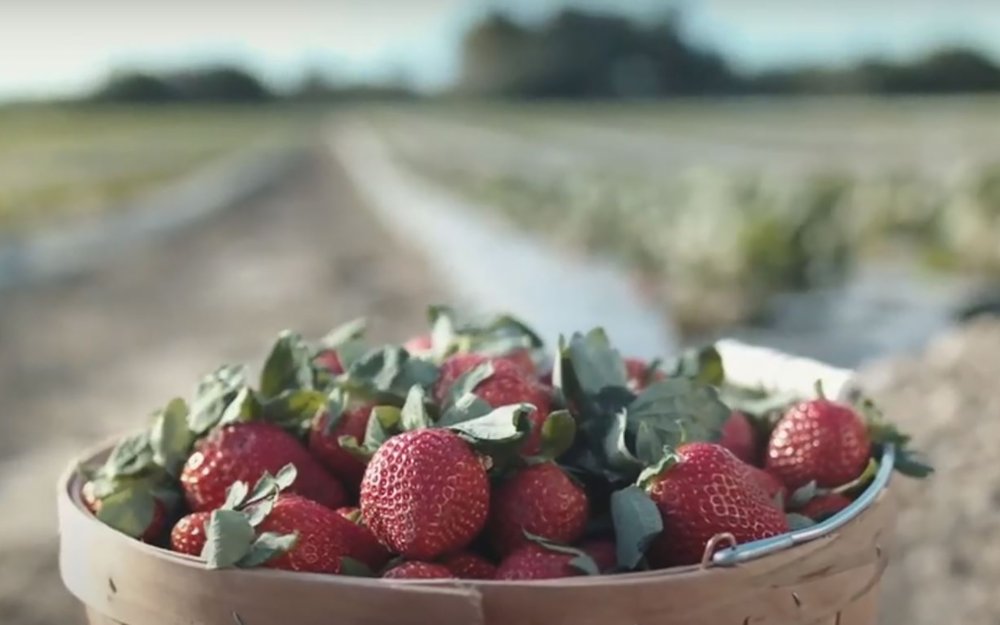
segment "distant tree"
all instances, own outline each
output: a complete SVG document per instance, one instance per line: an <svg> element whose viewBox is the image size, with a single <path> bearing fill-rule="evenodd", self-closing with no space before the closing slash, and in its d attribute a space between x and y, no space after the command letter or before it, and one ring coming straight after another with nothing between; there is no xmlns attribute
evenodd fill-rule
<svg viewBox="0 0 1000 625"><path fill-rule="evenodd" d="M194 70L172 75L169 80L185 100L192 101L219 102L257 102L273 98L273 95L258 78L241 68L228 66L221 66Z"/></svg>
<svg viewBox="0 0 1000 625"><path fill-rule="evenodd" d="M140 72L121 72L113 74L93 95L92 99L97 101L142 104L152 104L172 102L178 99L179 95L173 87L165 79Z"/></svg>

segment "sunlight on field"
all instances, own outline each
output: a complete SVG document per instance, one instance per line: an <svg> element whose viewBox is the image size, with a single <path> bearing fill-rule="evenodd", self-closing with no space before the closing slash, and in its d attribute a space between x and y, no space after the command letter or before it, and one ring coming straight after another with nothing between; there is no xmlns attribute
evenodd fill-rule
<svg viewBox="0 0 1000 625"><path fill-rule="evenodd" d="M0 110L0 233L24 231L83 214L103 210L241 150L276 148L300 140L307 120L293 110L249 107L213 108L157 107L139 109L115 108L21 107Z"/></svg>

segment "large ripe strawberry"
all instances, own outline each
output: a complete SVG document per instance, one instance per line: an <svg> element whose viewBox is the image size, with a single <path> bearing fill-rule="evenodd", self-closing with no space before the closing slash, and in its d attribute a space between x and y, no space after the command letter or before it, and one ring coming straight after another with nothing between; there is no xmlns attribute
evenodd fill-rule
<svg viewBox="0 0 1000 625"><path fill-rule="evenodd" d="M195 556L201 556L206 540L206 526L212 513L206 511L191 513L181 518L174 526L170 534L170 546L173 551Z"/></svg>
<svg viewBox="0 0 1000 625"><path fill-rule="evenodd" d="M350 556L366 565L373 570L379 570L393 557L378 540L368 527L364 525L360 510L356 507L344 507L336 510L336 512L352 523L353 528L346 532L351 551Z"/></svg>
<svg viewBox="0 0 1000 625"><path fill-rule="evenodd" d="M313 360L314 365L324 369L333 375L339 375L344 373L345 369L336 350L329 349L322 351L315 356Z"/></svg>
<svg viewBox="0 0 1000 625"><path fill-rule="evenodd" d="M442 364L439 377L433 389L433 397L441 406L447 402L449 392L456 381L476 367L487 362L493 365L493 374L474 388L474 394L494 408L512 404L527 403L535 406L536 410L527 417L532 423L532 429L522 446L522 452L527 455L534 455L539 453L541 446L541 430L545 420L551 411L551 396L548 390L535 379L527 374L516 364L504 358L489 358L476 354L459 354L451 357Z"/></svg>
<svg viewBox="0 0 1000 625"><path fill-rule="evenodd" d="M373 407L368 405L349 409L343 413L334 427L329 427L330 413L324 410L318 413L312 422L308 439L309 451L326 466L329 471L351 490L357 493L366 465L359 459L342 448L339 441L341 436L353 436L359 444L363 441Z"/></svg>
<svg viewBox="0 0 1000 625"><path fill-rule="evenodd" d="M585 491L554 463L547 462L530 466L518 471L494 491L491 499L488 529L491 541L498 554L504 556L529 542L524 531L557 543L570 544L580 538L585 530L589 513L589 503Z"/></svg>
<svg viewBox="0 0 1000 625"><path fill-rule="evenodd" d="M536 544L529 544L523 546L509 555L502 561L497 570L496 579L501 580L535 580L563 578L584 575L584 572L571 564L576 556L566 553L555 552L544 548Z"/></svg>
<svg viewBox="0 0 1000 625"><path fill-rule="evenodd" d="M466 442L453 432L442 429L422 429L404 433L389 439L375 453L367 468L361 485L360 504L364 521L378 539L392 551L410 559L429 560L466 547L482 529L487 519L490 494L490 486L483 464Z"/></svg>
<svg viewBox="0 0 1000 625"><path fill-rule="evenodd" d="M454 577L461 579L478 579L482 580L495 578L497 567L484 557L469 551L461 551L441 559L440 564L449 570Z"/></svg>
<svg viewBox="0 0 1000 625"><path fill-rule="evenodd" d="M167 526L168 516L167 507L158 499L154 499L153 515L148 525L138 538L143 542L150 543L156 543L164 532ZM82 488L81 497L85 506L92 514L97 515L100 511L102 502L94 493L94 486L93 482L86 482Z"/></svg>
<svg viewBox="0 0 1000 625"><path fill-rule="evenodd" d="M650 363L638 358L629 357L624 359L628 387L634 392L639 392L643 390L653 383L666 379L666 374L662 371L658 369L650 370Z"/></svg>
<svg viewBox="0 0 1000 625"><path fill-rule="evenodd" d="M690 443L679 446L674 454L666 458L658 473L645 480L646 489L662 515L663 531L654 541L649 552L650 563L659 568L700 562L708 540L717 534L731 533L740 544L788 532L789 527L783 512L768 500L763 490L751 481L743 463L724 447L710 443Z"/></svg>
<svg viewBox="0 0 1000 625"><path fill-rule="evenodd" d="M258 533L271 532L281 535L296 535L292 548L266 562L264 566L286 570L325 573L340 573L342 557L358 558L352 543L356 526L340 514L322 505L298 495L281 493L277 498L272 509L257 528Z"/></svg>
<svg viewBox="0 0 1000 625"><path fill-rule="evenodd" d="M800 514L818 522L822 521L850 505L852 501L844 495L836 493L827 493L815 497L805 504L798 512Z"/></svg>
<svg viewBox="0 0 1000 625"><path fill-rule="evenodd" d="M723 425L718 443L728 449L741 460L749 464L757 464L757 449L756 434L752 425L746 415L738 411L734 411Z"/></svg>
<svg viewBox="0 0 1000 625"><path fill-rule="evenodd" d="M233 482L240 481L254 484L265 472L275 474L285 465L292 464L297 468L297 477L290 490L333 509L347 503L347 497L342 484L326 472L299 441L276 425L260 422L251 422L223 426L215 430L199 444L184 466L180 481L190 508L194 511L214 510L224 504L227 489Z"/></svg>
<svg viewBox="0 0 1000 625"><path fill-rule="evenodd" d="M868 464L871 452L871 445L865 421L850 407L821 398L799 403L789 409L779 421L772 432L767 451L766 469L781 479L792 492L814 480L820 488L833 488L845 484L858 477Z"/></svg>
<svg viewBox="0 0 1000 625"><path fill-rule="evenodd" d="M452 579L455 577L448 568L438 564L416 561L408 561L400 564L390 569L381 576L386 579Z"/></svg>

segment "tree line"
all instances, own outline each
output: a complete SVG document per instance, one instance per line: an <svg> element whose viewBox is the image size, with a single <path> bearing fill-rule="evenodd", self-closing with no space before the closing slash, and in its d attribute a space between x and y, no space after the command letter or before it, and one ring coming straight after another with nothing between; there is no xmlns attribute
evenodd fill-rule
<svg viewBox="0 0 1000 625"><path fill-rule="evenodd" d="M538 26L523 25L499 13L491 14L468 30L460 48L461 70L450 95L478 97L587 99L592 98L651 98L677 96L836 94L928 94L1000 91L1000 66L977 50L957 48L939 50L905 63L871 59L846 68L811 66L754 73L737 72L723 55L686 37L680 13L671 13L656 21L639 22L620 16L566 9ZM168 73L126 72L115 74L90 97L94 101L138 103L206 102L261 102L279 99L322 101L374 98L408 98L416 96L403 84L339 87L319 75L309 76L292 92L276 92L249 71L234 65Z"/></svg>

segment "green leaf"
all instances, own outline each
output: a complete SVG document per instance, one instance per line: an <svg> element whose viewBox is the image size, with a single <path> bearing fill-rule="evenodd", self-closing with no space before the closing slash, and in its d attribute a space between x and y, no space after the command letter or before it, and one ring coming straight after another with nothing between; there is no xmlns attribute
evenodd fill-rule
<svg viewBox="0 0 1000 625"><path fill-rule="evenodd" d="M449 306L436 305L429 308L428 315L431 326L431 336L432 352L435 358L439 360L447 356L451 351L457 335L454 312Z"/></svg>
<svg viewBox="0 0 1000 625"><path fill-rule="evenodd" d="M474 442L497 443L507 443L521 440L532 427L526 416L534 411L535 407L529 404L514 404L495 409L485 416L449 426L451 430Z"/></svg>
<svg viewBox="0 0 1000 625"><path fill-rule="evenodd" d="M725 374L721 355L713 345L701 348L684 350L676 365L672 377L682 377L692 379L704 384L715 386L721 386L725 379Z"/></svg>
<svg viewBox="0 0 1000 625"><path fill-rule="evenodd" d="M234 566L243 558L249 554L254 540L254 530L245 515L239 511L221 509L213 512L207 525L206 543L201 556L206 559L208 568L213 569L226 568Z"/></svg>
<svg viewBox="0 0 1000 625"><path fill-rule="evenodd" d="M794 531L807 528L816 525L815 521L803 515L794 513L791 513L786 515L787 522L791 531Z"/></svg>
<svg viewBox="0 0 1000 625"><path fill-rule="evenodd" d="M120 490L102 498L100 507L96 515L100 521L113 528L134 538L141 538L152 522L155 512L155 500L148 490L137 484Z"/></svg>
<svg viewBox="0 0 1000 625"><path fill-rule="evenodd" d="M629 449L626 438L628 425L627 412L623 410L613 415L610 421L610 426L604 438L604 446L603 450L604 464L615 471L625 474L633 474L642 470L645 465Z"/></svg>
<svg viewBox="0 0 1000 625"><path fill-rule="evenodd" d="M882 412L873 401L867 398L863 398L855 407L866 420L870 438L875 447L874 451L877 455L881 455L883 447L888 444L896 445L897 451L894 469L905 476L921 479L930 476L934 471L933 467L927 463L921 454L909 448L911 437L901 432L891 423L887 420Z"/></svg>
<svg viewBox="0 0 1000 625"><path fill-rule="evenodd" d="M275 397L286 391L311 390L313 385L312 357L311 350L299 334L284 330L279 336L264 364L259 385L260 394L266 398Z"/></svg>
<svg viewBox="0 0 1000 625"><path fill-rule="evenodd" d="M289 488L294 482L297 476L297 470L294 464L288 463L281 468L275 476L275 481L277 484L279 490L283 490Z"/></svg>
<svg viewBox="0 0 1000 625"><path fill-rule="evenodd" d="M409 431L430 428L433 424L427 412L425 404L425 394L423 389L416 385L410 388L404 405L401 411L401 425L404 431Z"/></svg>
<svg viewBox="0 0 1000 625"><path fill-rule="evenodd" d="M523 337L526 341L528 347L535 348L540 348L544 346L544 342L540 335L524 322L508 314L504 314L496 317L489 322L484 329L485 333L509 337Z"/></svg>
<svg viewBox="0 0 1000 625"><path fill-rule="evenodd" d="M368 422L362 447L369 452L376 450L388 439L401 431L400 426L402 418L402 410L394 406L375 406Z"/></svg>
<svg viewBox="0 0 1000 625"><path fill-rule="evenodd" d="M611 510L616 539L618 565L625 570L633 570L638 566L650 544L663 530L662 516L655 504L644 490L636 486L630 486L624 489L614 492L611 497Z"/></svg>
<svg viewBox="0 0 1000 625"><path fill-rule="evenodd" d="M175 398L169 402L165 408L157 414L150 433L150 445L153 452L153 460L174 477L178 477L183 466L190 452L196 436L188 427L188 408L186 402L180 398Z"/></svg>
<svg viewBox="0 0 1000 625"><path fill-rule="evenodd" d="M328 394L326 402L326 410L323 417L322 428L324 435L329 436L333 434L342 420L345 413L345 408L347 403L347 399L341 389L335 388Z"/></svg>
<svg viewBox="0 0 1000 625"><path fill-rule="evenodd" d="M658 478L668 471L681 460L679 456L667 447L660 459L657 463L644 469L640 474L637 481L637 485L644 488L652 484Z"/></svg>
<svg viewBox="0 0 1000 625"><path fill-rule="evenodd" d="M430 388L438 378L439 370L435 364L422 359L412 357L403 348L396 346L386 346L369 352L351 366L345 382L351 391L368 396L379 403L392 403L392 400L405 397L411 387L417 385L425 389Z"/></svg>
<svg viewBox="0 0 1000 625"><path fill-rule="evenodd" d="M234 510L241 505L246 498L249 491L248 483L241 481L236 481L231 484L227 491L226 499L222 507L223 509Z"/></svg>
<svg viewBox="0 0 1000 625"><path fill-rule="evenodd" d="M788 503L790 508L796 509L804 506L822 492L819 488L815 480L814 480L795 490L791 495Z"/></svg>
<svg viewBox="0 0 1000 625"><path fill-rule="evenodd" d="M235 396L238 390L246 385L247 379L246 367L239 365L224 365L203 377L195 392L188 417L188 428L197 435L203 434L216 425L228 404Z"/></svg>
<svg viewBox="0 0 1000 625"><path fill-rule="evenodd" d="M245 504L241 511L246 517L252 527L257 527L270 515L276 501L276 497L272 497L259 500L254 503Z"/></svg>
<svg viewBox="0 0 1000 625"><path fill-rule="evenodd" d="M569 362L572 367L574 376L582 390L589 395L595 396L603 389L610 386L627 387L627 377L624 362L617 350L613 349L603 329L598 328L590 331L587 335L574 334L566 348Z"/></svg>
<svg viewBox="0 0 1000 625"><path fill-rule="evenodd" d="M358 560L343 555L340 559L340 570L338 574L355 577L376 577L375 573L369 566Z"/></svg>
<svg viewBox="0 0 1000 625"><path fill-rule="evenodd" d="M832 489L830 492L841 494L852 492L860 492L873 480L879 469L879 462L874 458L870 458L863 472L856 478L847 483Z"/></svg>
<svg viewBox="0 0 1000 625"><path fill-rule="evenodd" d="M249 552L241 558L234 564L240 568L252 568L262 565L276 557L286 553L294 547L298 539L298 535L294 533L284 535L272 532L262 532L250 546Z"/></svg>
<svg viewBox="0 0 1000 625"><path fill-rule="evenodd" d="M570 449L575 439L576 431L576 421L567 410L558 410L550 413L543 423L541 430L541 455L545 458L553 460L561 456Z"/></svg>
<svg viewBox="0 0 1000 625"><path fill-rule="evenodd" d="M360 443L355 436L347 435L338 436L338 444L342 450L346 452L362 463L367 464L378 448L370 449Z"/></svg>
<svg viewBox="0 0 1000 625"><path fill-rule="evenodd" d="M905 476L921 479L929 476L935 472L934 468L924 460L922 456L916 452L906 449L902 449L897 452L894 469Z"/></svg>
<svg viewBox="0 0 1000 625"><path fill-rule="evenodd" d="M345 343L363 338L367 328L367 322L365 318L360 317L340 325L329 332L320 340L319 345L322 350L338 350Z"/></svg>
<svg viewBox="0 0 1000 625"><path fill-rule="evenodd" d="M238 390L235 396L223 411L218 421L218 425L225 425L252 421L260 417L262 412L262 407L255 393L250 387L244 386Z"/></svg>
<svg viewBox="0 0 1000 625"><path fill-rule="evenodd" d="M450 406L446 410L436 424L440 427L446 427L484 416L490 413L493 409L490 405L476 395L470 393L461 397Z"/></svg>
<svg viewBox="0 0 1000 625"><path fill-rule="evenodd" d="M328 396L320 391L314 390L301 389L284 391L264 403L261 410L262 418L266 421L290 430L301 431L307 430L315 416L321 411L328 407Z"/></svg>
<svg viewBox="0 0 1000 625"><path fill-rule="evenodd" d="M709 441L717 439L724 424L731 415L731 409L719 400L717 391L711 387L689 379L673 378L652 384L637 397L628 407L630 429L645 421L662 436L668 434L676 437L670 444L678 444L683 441Z"/></svg>
<svg viewBox="0 0 1000 625"><path fill-rule="evenodd" d="M522 530L526 538L545 549L552 552L557 553L574 556L569 564L586 575L599 575L600 571L596 563L589 554L577 548L554 542L540 536L531 533L525 530Z"/></svg>
<svg viewBox="0 0 1000 625"><path fill-rule="evenodd" d="M148 432L142 432L126 437L117 444L109 456L103 471L110 477L135 475L151 467L154 462L154 455L150 443L150 438Z"/></svg>
<svg viewBox="0 0 1000 625"><path fill-rule="evenodd" d="M447 405L452 405L461 398L474 393L475 389L482 383L489 379L494 373L494 368L491 362L487 361L475 367L458 378L449 390L449 396L446 402Z"/></svg>

